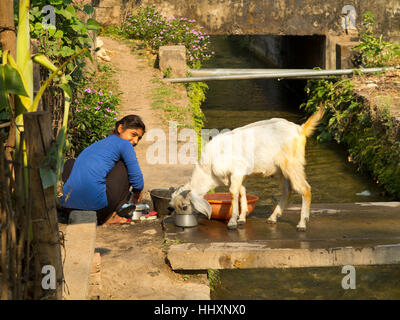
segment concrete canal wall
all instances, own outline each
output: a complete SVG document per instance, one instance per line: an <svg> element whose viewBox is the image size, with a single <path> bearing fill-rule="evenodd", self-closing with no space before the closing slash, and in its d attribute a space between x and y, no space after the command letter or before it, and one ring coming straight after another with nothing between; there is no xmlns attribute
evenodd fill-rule
<svg viewBox="0 0 400 320"><path fill-rule="evenodd" d="M345 42L352 41L349 36L357 34L362 22L362 14L368 11L374 13L376 22L375 29L376 34L382 34L386 40L400 42L400 0L351 0L347 1L339 0L326 1L304 0L266 0L262 1L230 0L222 1L213 0L93 0L96 10L96 19L104 25L119 24L129 11L137 9L138 5L148 6L155 5L162 14L170 18L175 17L184 17L198 21L211 35L251 35L256 37L253 43L255 51L261 53L263 46L268 46L269 50L266 56L281 58L273 53L277 50L284 49L289 45L288 40L271 37L264 38L265 35L274 36L292 36L289 41L294 41L294 36L300 36L300 40L310 41L306 37L316 37L320 43L315 47L317 56L320 49L324 52L318 57L316 65L328 69L335 69L337 65L337 45L343 46ZM287 56L293 58L297 55L304 57L299 50L291 46ZM318 61L322 58L323 62Z"/></svg>
<svg viewBox="0 0 400 320"><path fill-rule="evenodd" d="M134 0L93 0L93 4L97 7L96 11L97 17L102 24L115 24L127 11L135 8L139 5L148 6L155 5L162 14L168 17L184 17L197 20L202 25L212 34L273 35L326 35L339 36L344 34L344 14L348 16L348 29L357 28L362 24L361 15L368 10L375 14L377 23L376 32L382 34L387 38L393 39L400 39L400 0L334 0L330 1L314 0L259 0L255 1L241 0L144 0L140 1Z"/></svg>

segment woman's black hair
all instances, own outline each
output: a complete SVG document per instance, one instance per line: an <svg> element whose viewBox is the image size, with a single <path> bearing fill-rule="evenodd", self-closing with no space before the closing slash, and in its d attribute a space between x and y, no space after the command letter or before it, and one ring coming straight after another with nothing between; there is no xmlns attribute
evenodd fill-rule
<svg viewBox="0 0 400 320"><path fill-rule="evenodd" d="M130 129L137 129L139 128L143 130L143 133L145 133L145 125L140 117L136 115L128 115L116 122L113 134L119 135L118 129L119 125L122 125L123 130Z"/></svg>

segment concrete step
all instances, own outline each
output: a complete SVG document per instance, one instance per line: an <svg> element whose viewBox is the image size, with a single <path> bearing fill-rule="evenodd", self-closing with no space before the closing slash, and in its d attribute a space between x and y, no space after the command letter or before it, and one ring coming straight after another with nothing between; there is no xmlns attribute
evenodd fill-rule
<svg viewBox="0 0 400 320"><path fill-rule="evenodd" d="M273 249L269 247L268 243L219 243L204 244L204 243L192 244L194 243L171 245L167 256L173 270L196 270L219 269L272 268L326 267L330 266L400 264L400 244L388 245L383 245L371 247L344 247L321 249L293 249L287 248L277 249Z"/></svg>
<svg viewBox="0 0 400 320"><path fill-rule="evenodd" d="M84 300L88 299L90 278L92 270L96 236L96 231L97 221L96 212L92 211L71 211L69 219L69 223L66 229L65 236L65 252L64 275L65 282L64 299L69 300Z"/></svg>

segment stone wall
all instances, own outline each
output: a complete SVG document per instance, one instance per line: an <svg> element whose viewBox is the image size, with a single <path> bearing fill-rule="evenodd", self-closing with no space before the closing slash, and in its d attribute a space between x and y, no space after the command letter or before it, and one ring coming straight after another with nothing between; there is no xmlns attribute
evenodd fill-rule
<svg viewBox="0 0 400 320"><path fill-rule="evenodd" d="M150 5L155 4L160 11L168 17L181 16L198 20L211 34L242 34L295 35L324 35L328 34L338 36L344 34L342 11L345 5L352 5L355 10L355 24L358 28L362 23L361 15L367 11L371 11L376 17L376 32L384 35L387 39L400 41L400 0L286 0L192 0L141 0L142 5ZM125 0L132 5L139 1Z"/></svg>
<svg viewBox="0 0 400 320"><path fill-rule="evenodd" d="M92 0L96 10L98 21L104 24L117 24L126 11L141 5L149 6L154 4L167 17L185 17L195 19L201 23L212 34L241 34L286 35L323 35L328 34L338 36L344 34L342 10L347 5L354 6L355 22L356 27L361 26L361 14L370 10L376 17L376 32L384 35L386 39L400 42L400 0L293 0L161 0Z"/></svg>
<svg viewBox="0 0 400 320"><path fill-rule="evenodd" d="M361 15L367 11L371 11L375 16L376 23L375 28L376 34L382 34L386 40L394 41L400 43L400 0L266 0L92 0L96 8L96 19L104 25L117 24L121 22L129 10L136 10L139 5L148 6L155 5L162 14L170 18L175 17L184 17L197 20L211 35L224 35L229 34L254 36L253 48L257 53L268 52L267 57L278 65L282 63L278 53L282 51L282 39L275 36L322 36L326 38L322 55L324 60L320 65L327 69L335 69L337 65L337 44L355 41L362 21ZM344 19L343 10L349 13L347 23L350 28L344 29ZM264 37L266 34L274 37ZM316 58L320 53L316 51Z"/></svg>

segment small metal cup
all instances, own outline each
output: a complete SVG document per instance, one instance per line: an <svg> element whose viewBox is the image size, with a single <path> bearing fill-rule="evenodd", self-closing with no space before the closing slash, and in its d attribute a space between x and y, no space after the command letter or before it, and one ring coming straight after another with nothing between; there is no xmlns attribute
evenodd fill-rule
<svg viewBox="0 0 400 320"><path fill-rule="evenodd" d="M198 225L197 216L198 215L192 214L176 214L175 212L174 217L174 221L175 225L181 227L185 228L190 227L194 227Z"/></svg>

